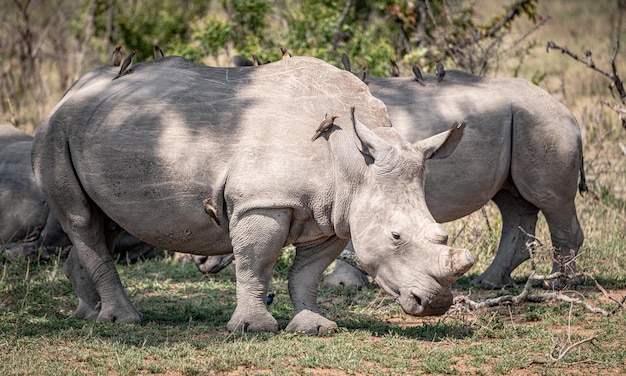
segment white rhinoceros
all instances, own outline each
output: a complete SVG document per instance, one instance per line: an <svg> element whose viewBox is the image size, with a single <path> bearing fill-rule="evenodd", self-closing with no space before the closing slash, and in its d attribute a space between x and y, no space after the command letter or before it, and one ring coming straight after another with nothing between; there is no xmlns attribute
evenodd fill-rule
<svg viewBox="0 0 626 376"><path fill-rule="evenodd" d="M530 256L525 244L529 240L519 228L533 235L539 210L543 213L548 224L555 253L553 272L563 270L571 275L576 269L575 256L585 237L578 222L574 200L578 187L582 193L586 188L584 173L581 134L577 121L570 111L552 96L524 79L502 78L485 78L454 70L449 70L440 84L435 75L425 75L425 87L410 78L372 78L367 81L370 92L386 104L393 125L407 141L413 142L445 130L450 122L465 119L470 126L454 154L445 160L431 160L427 162L425 190L428 207L437 222L445 222L461 218L479 209L490 200L494 201L502 215L502 233L495 259L484 273L471 282L485 288L500 288L513 283L510 273ZM361 272L339 259L336 268L324 281L325 286L348 285L358 287L367 282ZM576 280L564 279L552 287L578 283Z"/></svg>
<svg viewBox="0 0 626 376"><path fill-rule="evenodd" d="M348 73L317 59L296 57L260 67L214 68L198 65L176 56L134 65L129 73L113 81L116 68L102 67L86 73L74 84L37 131L32 154L36 182L74 244L64 268L80 300L74 315L100 321L139 323L143 319L127 297L108 251L119 226L147 242L169 249L208 255L232 253L236 256L237 306L227 326L229 330L278 331L277 322L268 311L265 301L273 266L283 246L293 244L297 249L288 283L295 314L285 330L315 334L330 330L337 325L321 315L316 300L318 284L323 272L352 238L364 269L412 315L435 315L445 313L452 301L450 284L474 264L470 252L446 246L447 234L428 212L423 192L423 172L425 159L447 157L457 145L464 127L457 127L411 145L391 127L384 103L370 95L366 85ZM340 115L333 128L313 143L311 138L326 113ZM358 122L349 112L352 105L357 105Z"/></svg>
<svg viewBox="0 0 626 376"><path fill-rule="evenodd" d="M0 252L5 252L6 256L11 259L39 257L45 259L58 256L59 249L71 246L71 242L61 227L57 219L49 210L35 183L32 167L31 156L33 137L10 125L0 125ZM114 255L121 262L132 262L142 258L147 258L166 254L164 250L149 245L124 232L116 243Z"/></svg>
<svg viewBox="0 0 626 376"><path fill-rule="evenodd" d="M563 269L572 274L576 269L574 256L583 242L584 236L577 218L574 200L580 175L580 191L585 190L581 136L579 126L570 111L549 94L526 80L485 78L454 70L448 70L443 81L439 83L435 75L424 75L425 87L410 78L369 78L368 85L370 92L385 103L394 127L408 141L413 142L445 130L451 122L466 119L470 126L456 151L450 158L427 161L425 191L428 206L436 221L441 223L461 218L479 209L491 199L495 202L502 214L502 233L496 257L485 272L473 280L473 284L486 288L500 288L513 283L510 273L530 256L525 243L529 240L519 228L533 235L539 210L543 211L549 227L556 256L553 271L558 271L562 262L567 266ZM347 286L359 288L368 283L367 276L340 259L335 268L324 280L324 286ZM201 271L217 271L226 264L218 258L194 257ZM567 279L558 284L577 282Z"/></svg>

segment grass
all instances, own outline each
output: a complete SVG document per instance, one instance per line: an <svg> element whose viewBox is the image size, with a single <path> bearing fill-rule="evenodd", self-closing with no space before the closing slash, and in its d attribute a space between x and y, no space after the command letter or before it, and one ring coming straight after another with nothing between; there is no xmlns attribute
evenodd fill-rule
<svg viewBox="0 0 626 376"><path fill-rule="evenodd" d="M609 373L622 368L626 359L626 340L619 329L626 325L626 312L608 318L598 317L576 308L569 316L569 306L556 304L532 304L476 313L461 311L443 318L413 318L403 314L397 305L375 285L361 291L342 289L322 290L319 298L325 315L338 323L341 328L338 332L318 338L283 333L273 334L228 333L225 326L235 306L235 286L233 265L217 275L201 275L193 265L166 258L117 267L131 297L148 322L142 326L95 323L69 317L77 302L58 261L45 264L3 261L4 269L0 287L0 375L108 374L130 375L141 374L192 375L201 374L408 374L507 374L514 372L555 374L588 371ZM545 359L554 342L566 343L568 327L574 342L592 335L599 337L594 345L579 346L556 364L530 364L534 360ZM286 277L278 272L271 284L277 295L270 309L283 329L293 312L286 291ZM601 296L587 286L579 290L592 300ZM463 278L457 288L464 293L468 290L467 278Z"/></svg>

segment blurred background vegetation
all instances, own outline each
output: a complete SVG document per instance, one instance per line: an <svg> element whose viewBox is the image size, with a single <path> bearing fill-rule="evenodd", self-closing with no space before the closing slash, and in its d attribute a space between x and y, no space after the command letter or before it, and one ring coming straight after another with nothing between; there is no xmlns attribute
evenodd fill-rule
<svg viewBox="0 0 626 376"><path fill-rule="evenodd" d="M538 13L537 0L518 0L505 2L477 3L459 0L343 0L337 1L285 0L6 0L0 15L1 121L11 123L31 132L78 75L94 67L110 64L110 55L115 46L122 45L125 54L134 49L139 50L135 61L151 60L153 44L157 44L169 55L179 55L199 63L217 66L233 66L232 58L237 55L249 58L255 53L264 61L274 61L280 58L279 46L286 46L292 54L314 56L340 66L341 54L346 52L352 60L355 71L366 65L371 76L390 76L389 59L397 60L405 74L410 74L411 63L418 63L427 71L432 70L433 58L445 59L447 67L455 67L479 74L486 74L493 70L499 54L519 53L530 46L522 37L504 44L510 34L512 24L522 19L531 21L525 28L530 32L546 20Z"/></svg>

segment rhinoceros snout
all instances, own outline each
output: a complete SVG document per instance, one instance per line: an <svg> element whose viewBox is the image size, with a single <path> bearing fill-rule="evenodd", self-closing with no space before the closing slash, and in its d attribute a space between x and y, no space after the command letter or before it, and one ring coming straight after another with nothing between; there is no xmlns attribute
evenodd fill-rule
<svg viewBox="0 0 626 376"><path fill-rule="evenodd" d="M409 289L400 289L400 295L399 302L405 313L414 316L432 316L441 315L445 313L451 305L453 300L451 292L448 290L444 291L434 298L426 298L418 288L411 288Z"/></svg>

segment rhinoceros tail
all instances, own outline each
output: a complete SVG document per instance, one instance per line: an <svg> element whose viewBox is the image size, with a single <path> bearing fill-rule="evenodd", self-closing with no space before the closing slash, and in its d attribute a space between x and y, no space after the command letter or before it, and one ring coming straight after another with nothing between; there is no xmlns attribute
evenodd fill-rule
<svg viewBox="0 0 626 376"><path fill-rule="evenodd" d="M583 193L588 191L588 187L587 187L584 169L584 159L581 154L580 174L580 179L579 186L578 186L580 194L583 195Z"/></svg>

